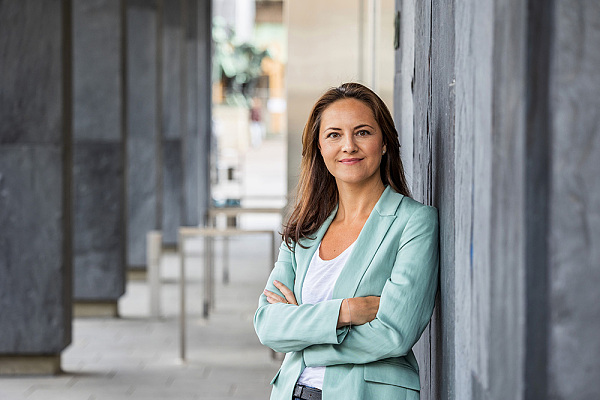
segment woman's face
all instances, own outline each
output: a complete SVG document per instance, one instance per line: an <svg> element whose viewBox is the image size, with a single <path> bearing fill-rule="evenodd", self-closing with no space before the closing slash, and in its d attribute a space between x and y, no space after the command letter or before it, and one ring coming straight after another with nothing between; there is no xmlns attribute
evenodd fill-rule
<svg viewBox="0 0 600 400"><path fill-rule="evenodd" d="M382 156L385 151L382 132L370 108L361 101L354 99L341 99L328 106L322 113L319 134L319 147L328 171L335 177L338 186L341 182L353 184L366 184L377 180L381 181L380 172L380 167Z"/></svg>

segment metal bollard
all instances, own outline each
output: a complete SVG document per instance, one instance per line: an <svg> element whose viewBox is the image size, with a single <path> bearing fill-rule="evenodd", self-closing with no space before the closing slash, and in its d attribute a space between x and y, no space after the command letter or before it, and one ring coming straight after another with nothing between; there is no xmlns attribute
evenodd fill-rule
<svg viewBox="0 0 600 400"><path fill-rule="evenodd" d="M161 231L149 231L146 238L147 252L147 276L149 288L150 306L150 317L159 318L161 313L160 306L160 268L162 245L162 236Z"/></svg>

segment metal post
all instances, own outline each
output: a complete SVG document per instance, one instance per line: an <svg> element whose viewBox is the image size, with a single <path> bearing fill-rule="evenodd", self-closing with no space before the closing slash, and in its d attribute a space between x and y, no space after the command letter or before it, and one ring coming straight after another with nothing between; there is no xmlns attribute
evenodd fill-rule
<svg viewBox="0 0 600 400"><path fill-rule="evenodd" d="M180 355L181 359L185 361L186 357L186 309L185 305L186 297L186 285L185 262L185 236L179 231L178 238L178 250L180 262Z"/></svg>
<svg viewBox="0 0 600 400"><path fill-rule="evenodd" d="M150 316L156 318L160 318L160 267L161 257L162 235L160 231L149 231L146 236L148 277L150 308Z"/></svg>
<svg viewBox="0 0 600 400"><path fill-rule="evenodd" d="M204 235L204 261L203 265L204 269L203 280L204 280L203 303L203 317L207 319L209 314L210 298L210 291L211 293L210 285L211 283L209 267L211 262L212 255L211 254L211 239L209 235Z"/></svg>
<svg viewBox="0 0 600 400"><path fill-rule="evenodd" d="M209 235L209 262L208 266L209 280L209 309L214 311L215 303L215 276L214 255L215 251L214 246L215 238L213 235Z"/></svg>
<svg viewBox="0 0 600 400"><path fill-rule="evenodd" d="M229 271L229 238L230 237L227 236L223 237L223 257L222 266L223 264L222 279L224 284L228 284L230 276Z"/></svg>

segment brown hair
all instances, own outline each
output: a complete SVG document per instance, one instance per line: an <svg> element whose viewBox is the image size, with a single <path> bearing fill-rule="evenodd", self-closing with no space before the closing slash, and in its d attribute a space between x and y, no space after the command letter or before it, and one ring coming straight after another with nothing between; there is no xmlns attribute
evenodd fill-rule
<svg viewBox="0 0 600 400"><path fill-rule="evenodd" d="M400 156L400 147L397 133L389 110L380 98L371 90L363 85L356 83L345 83L338 87L329 89L317 101L313 107L302 135L302 157L299 182L296 191L296 203L287 224L284 228L282 235L284 241L291 250L291 242L297 242L303 238L309 238L324 222L338 203L338 193L335 179L327 169L318 146L321 117L324 110L334 102L344 99L355 99L361 101L372 110L374 117L382 132L384 144L387 150L381 161L380 173L383 184L388 185L397 192L410 197L410 192L407 185Z"/></svg>

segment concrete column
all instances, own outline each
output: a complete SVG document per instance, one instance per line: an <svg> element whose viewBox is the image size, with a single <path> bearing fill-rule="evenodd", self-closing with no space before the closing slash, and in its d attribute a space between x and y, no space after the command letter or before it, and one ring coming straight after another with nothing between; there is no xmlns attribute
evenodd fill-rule
<svg viewBox="0 0 600 400"><path fill-rule="evenodd" d="M124 10L122 1L104 0L84 0L73 2L73 76L74 94L73 113L74 133L73 137L74 149L73 185L74 195L74 297L78 303L92 302L105 305L104 310L93 311L116 316L117 299L125 292L125 193L124 188L125 166L123 56Z"/></svg>
<svg viewBox="0 0 600 400"><path fill-rule="evenodd" d="M411 185L411 191L414 198L426 204L432 204L432 187L431 183L433 171L432 167L433 159L432 143L435 139L433 132L430 132L428 124L430 111L431 69L429 62L431 54L429 44L431 40L431 11L432 6L431 2L411 1L407 8L405 18L409 18L413 21L414 33L414 53L404 56L413 60L408 76L413 75L410 84L411 103L414 114L409 122L411 129L406 133L399 136L409 142L414 151L408 156L411 160L408 164L413 166L409 174L412 180ZM433 327L438 324L439 303L430 325L420 341L414 348L415 355L419 361L421 378L422 382L432 382L432 378L436 373L436 368L429 363L437 361L429 357L435 344L437 330ZM437 389L437 385L424 385L421 396L422 400L431 400L435 398L433 391ZM399 99L394 103L402 104ZM406 82L406 78L400 81Z"/></svg>
<svg viewBox="0 0 600 400"><path fill-rule="evenodd" d="M490 308L490 255L492 199L491 188L493 184L491 156L492 150L493 59L494 39L493 33L494 18L492 1L480 2L456 2L454 27L455 36L455 80L453 88L455 93L455 180L454 200L455 208L455 226L447 225L442 229L453 231L455 236L454 249L454 262L445 263L443 268L454 270L454 290L440 289L455 299L446 306L454 309L454 331L452 337L446 339L450 344L445 350L450 356L443 359L436 357L436 367L443 376L451 375L444 381L447 392L439 398L458 399L472 399L474 388L489 384L491 377L488 370L490 351L489 330ZM445 392L439 387L436 393Z"/></svg>
<svg viewBox="0 0 600 400"><path fill-rule="evenodd" d="M19 374L58 373L60 369L60 353L71 341L71 317L72 307L71 284L71 208L70 204L71 140L70 1L39 2L31 1L0 1L0 80L0 201L0 374Z"/></svg>
<svg viewBox="0 0 600 400"><path fill-rule="evenodd" d="M525 351L525 309L524 260L525 176L525 119L526 13L523 2L515 1L509 6L485 2L455 4L452 0L434 3L416 3L413 19L415 25L413 102L413 193L416 199L439 208L441 230L440 237L441 263L439 301L431 323L415 350L422 367L422 399L521 398L525 387L524 366L519 356Z"/></svg>
<svg viewBox="0 0 600 400"><path fill-rule="evenodd" d="M413 167L413 195L425 204L433 204L438 208L440 225L446 227L454 227L455 217L455 154L454 149L455 75L454 0L442 0L429 5L417 1L411 8L416 11L415 26L420 28L414 35L419 45L414 48L414 60L415 94L414 98L415 116L420 123L414 125L414 135L412 143L408 147L414 150ZM440 285L439 300L426 335L416 348L423 356L430 353L442 355L434 360L426 356L420 357L421 365L426 372L423 378L432 383L424 388L422 399L439 399L449 388L448 382L453 379L453 369L447 370L443 376L439 370L440 360L450 359L454 358L454 287L455 277L453 268L442 268L440 272ZM455 231L449 228L441 230L440 245L440 261L442 265L452 265L455 257ZM430 45L423 45L422 41L429 41Z"/></svg>
<svg viewBox="0 0 600 400"><path fill-rule="evenodd" d="M476 375L478 379L473 379L473 399L488 395L493 399L522 398L525 386L524 371L525 364L519 361L526 349L525 338L525 298L527 289L525 283L525 230L524 221L528 211L525 207L526 170L525 135L527 81L525 75L527 63L527 3L521 0L512 0L507 2L495 1L493 12L492 74L486 78L491 80L491 122L490 147L476 146L474 152L483 151L483 156L491 165L491 174L482 185L489 188L490 203L482 205L487 208L483 218L473 219L474 225L489 224L489 243L482 243L481 253L489 255L489 291L481 296L489 304L489 308L479 305L487 316L482 318L480 336L484 341L487 364L482 367L488 371ZM478 131L472 131L474 137L478 135ZM474 237L479 233L474 227Z"/></svg>
<svg viewBox="0 0 600 400"><path fill-rule="evenodd" d="M159 94L158 80L159 66L159 0L127 0L127 264L130 271L146 270L146 234L160 227L159 197L161 196L159 182L161 165L160 161L159 110L158 98Z"/></svg>
<svg viewBox="0 0 600 400"><path fill-rule="evenodd" d="M199 122L198 118L199 92L199 82L198 67L199 63L198 44L198 6L199 0L185 0L182 15L184 26L184 57L183 74L185 101L183 109L184 119L183 145L184 187L185 208L183 218L183 224L189 226L197 226L200 222L198 203L199 199L199 162L200 152L209 150L199 148ZM202 93L205 97L211 93ZM206 23L210 25L210 21L201 21Z"/></svg>
<svg viewBox="0 0 600 400"><path fill-rule="evenodd" d="M598 95L600 91L600 30L600 3L592 0L565 1L555 0L547 12L552 42L547 42L548 68L548 124L552 133L547 149L550 162L547 207L549 227L547 237L548 284L547 299L548 304L547 367L548 398L561 400L600 398L600 334L600 291L598 287L600 280L600 181L598 177L600 154L600 99ZM544 132L539 130L540 139Z"/></svg>
<svg viewBox="0 0 600 400"><path fill-rule="evenodd" d="M162 220L163 244L171 246L175 245L177 241L177 230L184 220L184 173L182 141L184 136L186 119L183 111L187 100L183 78L184 68L184 36L182 6L183 0L164 1L162 9L161 59L162 71L161 75L162 87L161 106L162 174Z"/></svg>
<svg viewBox="0 0 600 400"><path fill-rule="evenodd" d="M210 175L211 162L210 157L213 145L212 134L212 1L203 1L199 0L197 10L197 47L198 56L197 75L198 83L197 100L198 146L197 150L198 154L198 221L201 225L206 223L211 197L210 186L211 188Z"/></svg>
<svg viewBox="0 0 600 400"><path fill-rule="evenodd" d="M432 322L415 350L421 366L422 384L421 399L585 399L599 397L600 364L598 360L600 320L599 268L600 192L596 163L600 156L600 125L598 121L600 78L600 58L598 54L600 6L595 2L538 1L531 0L423 3L401 0L397 2L402 21L414 24L414 46L399 46L396 96L410 100L398 106L402 125L411 127L413 148L413 192L415 197L440 209L441 245L440 298ZM410 58L414 59L414 70L410 71Z"/></svg>

